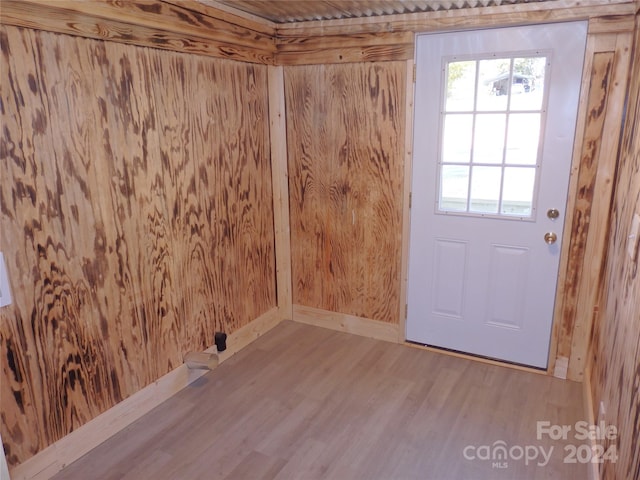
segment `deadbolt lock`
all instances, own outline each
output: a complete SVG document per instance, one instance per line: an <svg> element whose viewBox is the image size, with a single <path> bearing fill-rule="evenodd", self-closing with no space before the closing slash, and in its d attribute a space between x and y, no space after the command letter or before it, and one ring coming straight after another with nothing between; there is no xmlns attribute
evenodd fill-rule
<svg viewBox="0 0 640 480"><path fill-rule="evenodd" d="M560 213L558 209L552 208L547 211L547 217L550 219L556 219L559 217Z"/></svg>

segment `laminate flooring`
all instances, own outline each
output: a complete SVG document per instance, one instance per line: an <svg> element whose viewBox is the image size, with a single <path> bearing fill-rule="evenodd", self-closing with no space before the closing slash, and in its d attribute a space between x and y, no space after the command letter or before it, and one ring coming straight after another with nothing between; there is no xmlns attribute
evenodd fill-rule
<svg viewBox="0 0 640 480"><path fill-rule="evenodd" d="M520 480L531 479L586 480L587 465L570 462L572 450L585 442L574 439L575 423L584 419L580 384L544 376L292 322L286 320L231 358L60 472L54 479L242 479L321 479ZM538 435L537 422L572 427L566 440L553 440L546 434Z"/></svg>

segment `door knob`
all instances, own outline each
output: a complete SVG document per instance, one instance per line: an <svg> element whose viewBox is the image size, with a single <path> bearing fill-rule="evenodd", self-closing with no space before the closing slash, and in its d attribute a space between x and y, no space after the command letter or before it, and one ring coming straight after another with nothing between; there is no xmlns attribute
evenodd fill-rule
<svg viewBox="0 0 640 480"><path fill-rule="evenodd" d="M547 244L551 245L555 243L557 239L557 237L556 233L552 232L548 232L544 235L544 239Z"/></svg>
<svg viewBox="0 0 640 480"><path fill-rule="evenodd" d="M556 219L558 218L560 214L559 210L555 208L552 208L547 211L547 217L550 219Z"/></svg>

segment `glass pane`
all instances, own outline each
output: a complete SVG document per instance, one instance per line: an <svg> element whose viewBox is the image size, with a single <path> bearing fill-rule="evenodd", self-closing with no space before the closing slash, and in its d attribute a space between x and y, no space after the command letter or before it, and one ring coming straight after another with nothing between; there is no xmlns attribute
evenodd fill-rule
<svg viewBox="0 0 640 480"><path fill-rule="evenodd" d="M449 112L456 111L472 111L474 107L476 65L476 61L466 61L462 62L451 62L447 64L446 79L446 90L445 111Z"/></svg>
<svg viewBox="0 0 640 480"><path fill-rule="evenodd" d="M538 113L522 113L518 114L511 114L509 118L509 123L506 156L506 164L515 164L536 165L538 149L540 130L540 123L541 115Z"/></svg>
<svg viewBox="0 0 640 480"><path fill-rule="evenodd" d="M474 136L473 163L502 163L503 159L505 130L506 114L477 114Z"/></svg>
<svg viewBox="0 0 640 480"><path fill-rule="evenodd" d="M515 58L513 64L513 76L511 106L511 110L540 110L542 107L546 62L546 57L526 57L522 58Z"/></svg>
<svg viewBox="0 0 640 480"><path fill-rule="evenodd" d="M473 120L473 114L446 114L444 121L443 146L442 161L445 163L469 163L471 155L472 124Z"/></svg>
<svg viewBox="0 0 640 480"><path fill-rule="evenodd" d="M516 217L530 217L534 209L533 203L542 123L544 114L542 109L547 58L543 56L522 56L449 62L445 70L446 96L444 102L439 199L440 211L465 212L489 215L504 215Z"/></svg>
<svg viewBox="0 0 640 480"><path fill-rule="evenodd" d="M443 165L441 171L441 180L439 209L443 211L466 211L467 205L469 174L469 166Z"/></svg>
<svg viewBox="0 0 640 480"><path fill-rule="evenodd" d="M506 110L507 106L508 81L511 61L508 59L501 59L483 60L479 62L478 99L477 106L477 110L482 111L487 111Z"/></svg>
<svg viewBox="0 0 640 480"><path fill-rule="evenodd" d="M532 214L532 208L536 168L534 167L526 167L522 168L514 167L506 167L504 172L503 193L501 213L510 215L529 216Z"/></svg>
<svg viewBox="0 0 640 480"><path fill-rule="evenodd" d="M502 169L501 167L473 167L472 173L471 190L471 194L469 211L479 213L498 213L498 208Z"/></svg>

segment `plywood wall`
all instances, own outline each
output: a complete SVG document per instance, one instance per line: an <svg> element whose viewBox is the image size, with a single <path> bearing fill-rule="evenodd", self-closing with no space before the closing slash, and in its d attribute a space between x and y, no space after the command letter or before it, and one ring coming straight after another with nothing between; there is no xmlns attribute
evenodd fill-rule
<svg viewBox="0 0 640 480"><path fill-rule="evenodd" d="M638 237L630 238L633 215L640 215L640 17L636 16L636 27L634 53L634 63L631 75L626 117L616 183L609 240L609 254L607 260L606 306L594 326L590 360L591 380L595 410L594 415L597 420L600 401L604 402L605 410L604 422L618 429L617 439L605 442L606 450L615 445L619 457L616 462L605 462L600 465L601 477L605 480L640 478L640 265ZM628 247L634 244L638 246L633 256L629 256Z"/></svg>
<svg viewBox="0 0 640 480"><path fill-rule="evenodd" d="M275 305L274 248L266 67L9 27L1 27L2 62L0 70L2 133L0 148L0 249L6 258L14 304L0 310L0 429L9 465L14 466L181 364L184 352L210 347L216 330L235 331Z"/></svg>
<svg viewBox="0 0 640 480"><path fill-rule="evenodd" d="M608 233L611 216L612 193L617 161L632 43L632 30L621 32L588 34L580 111L576 133L576 140L566 219L565 247L561 261L559 293L556 308L556 375L582 382L594 312L600 308L598 296L604 287L603 283ZM567 375L560 372L563 363Z"/></svg>
<svg viewBox="0 0 640 480"><path fill-rule="evenodd" d="M382 62L329 65L285 67L285 84L291 227L293 303L306 306L385 322L398 323L401 251L405 82L406 62Z"/></svg>

